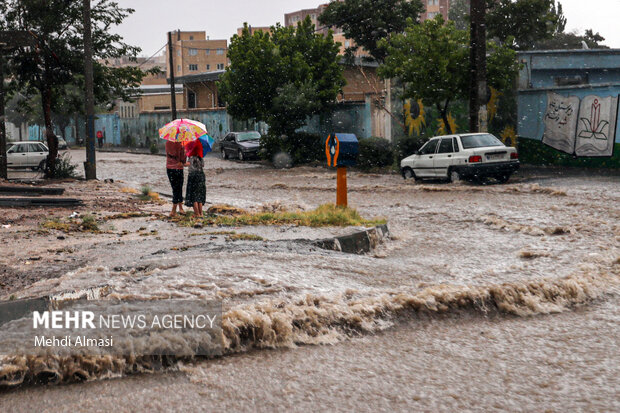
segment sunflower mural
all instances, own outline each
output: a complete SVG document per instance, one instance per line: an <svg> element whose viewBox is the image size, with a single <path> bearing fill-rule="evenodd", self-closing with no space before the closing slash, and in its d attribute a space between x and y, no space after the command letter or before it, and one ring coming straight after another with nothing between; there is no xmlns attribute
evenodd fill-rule
<svg viewBox="0 0 620 413"><path fill-rule="evenodd" d="M452 132L452 133L456 133L458 128L455 118L453 117L451 113L448 113L447 117L448 119L448 123ZM438 121L438 129L437 134L440 135L446 135L447 133L447 129L444 122L442 118L440 118L436 121Z"/></svg>
<svg viewBox="0 0 620 413"><path fill-rule="evenodd" d="M512 126L508 125L504 129L500 134L501 139L503 143L507 146L517 147L517 138L515 130Z"/></svg>
<svg viewBox="0 0 620 413"><path fill-rule="evenodd" d="M490 123L494 118L497 113L497 106L499 98L502 94L502 93L492 87L489 87L490 91L490 96L489 101L486 106L487 106L488 122Z"/></svg>
<svg viewBox="0 0 620 413"><path fill-rule="evenodd" d="M403 106L404 110L405 124L408 129L408 133L411 137L415 129L416 134L420 136L420 131L423 126L426 126L425 117L425 110L421 98L411 104L411 99L407 99Z"/></svg>

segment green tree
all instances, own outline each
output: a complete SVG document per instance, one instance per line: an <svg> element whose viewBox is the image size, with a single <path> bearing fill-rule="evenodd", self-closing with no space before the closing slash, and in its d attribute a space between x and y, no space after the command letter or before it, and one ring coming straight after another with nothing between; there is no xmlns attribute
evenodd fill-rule
<svg viewBox="0 0 620 413"><path fill-rule="evenodd" d="M323 25L331 27L340 27L346 37L355 41L357 45L367 50L373 58L380 62L384 60L386 53L385 47L380 45L379 40L388 39L395 33L400 33L406 28L408 18L417 21L424 7L420 0L345 0L330 2L325 10L319 17L319 22Z"/></svg>
<svg viewBox="0 0 620 413"><path fill-rule="evenodd" d="M279 25L272 27L271 33L256 32L251 35L246 23L241 35L233 35L228 53L230 64L219 83L220 94L227 105L228 112L234 117L240 120L254 119L267 122L274 134L292 135L296 129L304 125L308 116L322 112L331 106L344 84L341 67L338 63L339 44L334 42L331 33L326 36L315 33L314 26L308 17L296 27L283 27Z"/></svg>
<svg viewBox="0 0 620 413"><path fill-rule="evenodd" d="M583 49L584 43L589 48L609 48L606 46L600 43L605 40L599 33L593 33L593 29L587 29L584 35L579 35L575 32L563 33L557 33L552 38L543 40L536 43L534 48L541 50L577 49Z"/></svg>
<svg viewBox="0 0 620 413"><path fill-rule="evenodd" d="M425 105L436 108L444 122L448 133L452 133L448 119L449 105L453 102L467 97L469 80L469 35L467 31L456 29L453 22L445 22L440 14L434 19L428 20L418 25L411 21L403 33L393 36L390 41L383 41L387 52L385 63L378 68L379 75L385 78L397 77L403 82L403 98L421 99ZM505 46L489 42L488 47L490 54L487 60L487 84L500 89L512 87L517 71L516 53Z"/></svg>
<svg viewBox="0 0 620 413"><path fill-rule="evenodd" d="M532 48L537 41L551 38L554 34L563 32L566 23L566 19L563 15L561 3L556 6L555 0L487 0L486 22L487 34L488 38L495 38L503 43L520 50L526 50Z"/></svg>
<svg viewBox="0 0 620 413"><path fill-rule="evenodd" d="M37 94L41 96L41 109L46 129L46 137L50 152L47 164L47 177L53 177L55 173L55 163L57 156L58 141L53 131L53 107L67 94L67 85L73 85L83 90L83 47L82 0L5 0L0 2L0 26L10 30L25 30L30 32L34 39L35 47L21 48L10 57L13 78L26 95L33 96ZM124 56L136 56L140 49L125 44L120 36L109 31L110 27L120 24L134 10L120 8L117 2L107 0L100 0L92 4L92 23L94 58L95 88L96 98L100 101L109 100L113 97L129 98L136 90L144 74L138 67L111 68L104 65L99 61Z"/></svg>
<svg viewBox="0 0 620 413"><path fill-rule="evenodd" d="M448 13L448 20L455 22L455 27L460 30L469 30L470 20L469 21L470 9L470 0L450 0L450 7Z"/></svg>

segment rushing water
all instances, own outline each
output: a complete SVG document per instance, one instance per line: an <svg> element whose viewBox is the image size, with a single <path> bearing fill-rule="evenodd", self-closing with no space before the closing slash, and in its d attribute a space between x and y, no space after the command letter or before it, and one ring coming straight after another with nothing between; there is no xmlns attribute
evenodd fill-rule
<svg viewBox="0 0 620 413"><path fill-rule="evenodd" d="M108 237L98 241L96 257L80 268L14 292L18 298L109 285L109 298L221 298L225 308L224 329L227 357L182 367L190 382L177 374L125 379L131 392L144 387L144 404L162 382L180 390L197 407L208 398L214 405L265 410L276 407L310 407L315 393L320 405L333 408L392 408L510 410L617 409L619 368L620 184L618 178L555 177L521 178L510 184L486 186L412 183L397 176L349 173L349 203L365 217L386 216L393 237L366 256L320 250L291 240L297 238L320 238L333 231L296 228L235 228L239 232L260 233L267 241L229 243L209 229L180 228L171 223L143 218L115 224L115 231L143 227L159 236ZM334 174L321 168L273 169L207 158L207 201L253 209L277 207L309 209L335 199ZM99 154L99 175L136 187L148 183L161 192L169 192L161 158L141 155ZM89 378L114 376L140 369L127 360L110 366L103 361L90 360ZM22 402L39 391L62 394L70 407L74 386L54 390L30 390L4 395L4 401ZM73 369L84 366L47 363L61 381L71 381ZM243 353L254 348L293 348L301 344L337 344L333 346ZM162 406L171 406L179 395L172 391L156 395ZM104 394L123 384L86 384ZM27 362L17 360L10 364L15 371L29 369ZM237 380L241 389L235 403L225 397L234 398ZM76 256L89 252L85 246Z"/></svg>

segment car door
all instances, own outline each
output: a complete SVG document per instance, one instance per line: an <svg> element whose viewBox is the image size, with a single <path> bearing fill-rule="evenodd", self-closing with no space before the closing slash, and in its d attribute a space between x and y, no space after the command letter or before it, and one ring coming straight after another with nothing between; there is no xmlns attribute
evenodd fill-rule
<svg viewBox="0 0 620 413"><path fill-rule="evenodd" d="M414 172L418 177L431 177L435 176L433 160L438 145L439 139L432 139L423 146L420 150L419 156L413 166Z"/></svg>
<svg viewBox="0 0 620 413"><path fill-rule="evenodd" d="M433 161L435 176L442 177L448 177L448 169L452 164L454 152L453 143L453 136L441 138L437 151L433 159Z"/></svg>
<svg viewBox="0 0 620 413"><path fill-rule="evenodd" d="M7 157L7 166L12 167L24 167L27 163L28 148L27 148L26 144L20 144L16 144L11 147L8 152Z"/></svg>
<svg viewBox="0 0 620 413"><path fill-rule="evenodd" d="M37 167L44 158L45 160L47 153L43 151L44 147L41 143L29 143L29 150L27 158L29 163L25 166L33 167Z"/></svg>
<svg viewBox="0 0 620 413"><path fill-rule="evenodd" d="M234 141L234 135L230 132L224 139L223 144L223 148L227 155L231 156L230 155L232 152L232 145Z"/></svg>

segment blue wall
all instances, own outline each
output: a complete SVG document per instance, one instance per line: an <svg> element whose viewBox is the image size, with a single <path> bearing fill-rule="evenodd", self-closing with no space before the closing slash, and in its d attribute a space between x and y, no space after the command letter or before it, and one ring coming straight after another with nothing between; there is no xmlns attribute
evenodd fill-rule
<svg viewBox="0 0 620 413"><path fill-rule="evenodd" d="M596 95L602 97L613 96L617 98L620 94L620 49L603 49L599 50L575 50L522 52L517 55L520 63L518 98L518 117L517 134L521 136L539 140L543 138L544 126L543 119L547 106L547 93L551 92L566 96L576 96L581 99L589 95ZM587 77L587 83L568 86L558 86L555 78L575 76ZM616 123L615 142L620 143L620 122Z"/></svg>
<svg viewBox="0 0 620 413"><path fill-rule="evenodd" d="M163 144L159 139L158 130L172 119L170 112L150 112L141 114L135 118L121 118L116 114L97 114L95 122L95 130L104 132L106 145L122 146L147 147L153 142ZM345 132L354 133L359 137L369 137L371 133L371 117L370 102L365 103L345 104L338 105L333 113L321 116L317 115L311 118L306 126L299 130L324 135L334 132ZM177 112L178 117L196 120L205 124L210 135L217 140L223 138L233 127L259 130L264 133L268 128L264 123L258 123L234 122L228 115L225 109L214 109L212 110L201 110L181 111ZM63 134L56 128L55 133L59 136L64 136L69 145L76 145L73 121ZM45 140L43 132L44 128L37 125L30 125L28 132L30 140ZM79 135L83 140L85 136L84 122L78 122Z"/></svg>

